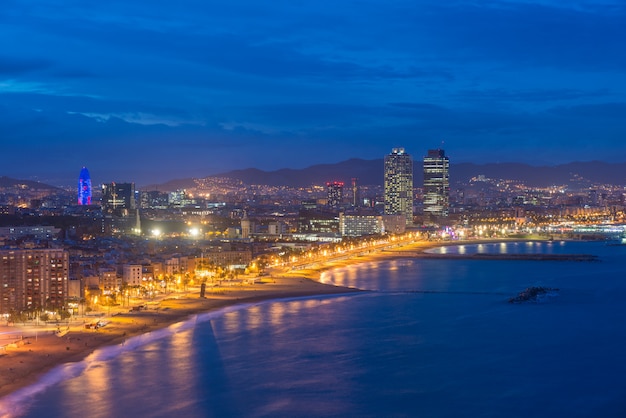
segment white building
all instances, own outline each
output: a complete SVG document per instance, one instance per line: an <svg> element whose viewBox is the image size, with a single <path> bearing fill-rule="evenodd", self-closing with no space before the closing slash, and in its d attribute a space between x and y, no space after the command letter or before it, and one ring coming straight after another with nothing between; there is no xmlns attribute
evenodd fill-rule
<svg viewBox="0 0 626 418"><path fill-rule="evenodd" d="M368 235L379 235L384 234L385 230L384 229L383 218L381 215L365 213L359 211L352 213L339 213L339 228L341 236L352 236L352 237Z"/></svg>

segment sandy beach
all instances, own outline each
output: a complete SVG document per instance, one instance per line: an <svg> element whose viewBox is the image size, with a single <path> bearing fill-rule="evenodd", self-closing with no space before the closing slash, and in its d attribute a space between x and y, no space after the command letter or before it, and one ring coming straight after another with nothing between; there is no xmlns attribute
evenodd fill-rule
<svg viewBox="0 0 626 418"><path fill-rule="evenodd" d="M60 326L61 333L54 327L45 329L19 326L0 326L0 330L3 334L0 343L6 347L0 350L0 399L18 389L36 381L40 376L57 365L81 360L98 348L106 345L121 344L128 338L182 321L194 314L206 312L239 303L249 303L272 299L317 295L348 293L357 290L325 285L304 277L293 276L267 278L262 282L254 285L236 286L219 289L213 292L208 291L205 298L200 298L198 294L174 295L170 298L165 298L156 305L148 304L148 308L137 312L120 312L111 316L86 318L84 323L95 323L99 319L107 325L96 329L86 329L82 323L72 322L68 332L66 324Z"/></svg>
<svg viewBox="0 0 626 418"><path fill-rule="evenodd" d="M207 312L235 304L277 299L356 292L360 290L324 284L317 281L323 271L351 264L398 257L414 257L416 253L436 244L432 242L420 242L406 247L332 261L295 271L283 272L266 277L254 284L218 288L207 291L205 298L200 298L199 290L164 298L158 303L149 303L147 309L131 312L127 309L118 308L115 314L101 318L106 325L97 329L86 329L83 323L96 323L97 317L81 318L84 322L74 321L69 328L64 324L59 327L36 328L31 326L0 326L0 357L0 398L37 381L45 373L58 365L82 360L99 347L124 343L126 339L182 321L194 314Z"/></svg>
<svg viewBox="0 0 626 418"><path fill-rule="evenodd" d="M83 318L73 322L69 328L65 325L40 328L29 326L0 326L0 400L7 395L36 381L45 373L58 365L82 360L98 348L109 345L123 344L126 339L182 321L195 314L207 312L235 304L260 302L266 300L360 292L360 290L320 283L319 278L324 271L353 264L388 259L425 256L422 252L426 249L436 246L462 243L423 241L404 246L382 250L363 255L345 257L308 266L304 269L277 272L261 278L255 284L239 285L216 288L207 291L205 298L200 298L199 289L184 293L175 293L157 302L146 303L147 309L132 312L127 308L118 308L105 317L100 318L106 325L97 329L86 329L84 323L96 323L98 317ZM466 244L476 241L465 241Z"/></svg>

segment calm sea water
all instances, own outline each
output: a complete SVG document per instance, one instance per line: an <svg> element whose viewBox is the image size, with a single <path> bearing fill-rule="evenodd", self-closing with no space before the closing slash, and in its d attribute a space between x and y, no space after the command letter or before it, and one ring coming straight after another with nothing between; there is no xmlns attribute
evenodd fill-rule
<svg viewBox="0 0 626 418"><path fill-rule="evenodd" d="M325 273L324 281L373 291L355 295L278 301L230 309L197 317L192 321L128 341L125 345L102 350L84 362L59 368L28 393L18 393L0 407L26 417L88 416L93 417L291 417L344 416L367 417L391 416L448 417L625 417L626 409L626 247L584 242L495 244L441 249L440 252L540 252L596 254L601 258L596 262L469 260L398 260L355 265ZM508 304L507 299L530 285L560 288L558 295L542 303Z"/></svg>

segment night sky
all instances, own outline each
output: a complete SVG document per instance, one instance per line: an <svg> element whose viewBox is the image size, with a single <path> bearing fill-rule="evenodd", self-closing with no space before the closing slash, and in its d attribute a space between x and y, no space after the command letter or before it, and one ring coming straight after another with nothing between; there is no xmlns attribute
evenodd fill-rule
<svg viewBox="0 0 626 418"><path fill-rule="evenodd" d="M2 0L0 11L0 175L63 184L74 184L83 165L88 167L95 184L111 181L132 181L142 184L252 167L270 170L337 162L352 158L377 159L400 145L420 160L429 148L444 147L452 162L529 162L537 165L596 160L626 162L626 3L622 0L519 0L515 1L369 0L268 1L156 0Z"/></svg>

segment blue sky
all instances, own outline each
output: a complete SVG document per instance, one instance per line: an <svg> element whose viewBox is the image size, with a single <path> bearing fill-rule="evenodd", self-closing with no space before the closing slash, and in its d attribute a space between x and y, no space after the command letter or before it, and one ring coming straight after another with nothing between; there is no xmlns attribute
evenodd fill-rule
<svg viewBox="0 0 626 418"><path fill-rule="evenodd" d="M83 165L88 166L94 182L131 181L142 184L252 167L264 169L297 168L355 158L376 159L401 145L418 159L429 149L443 146L453 162L529 162L537 165L596 160L626 162L626 4L623 0L563 1L318 0L312 1L112 0L97 3L80 0L3 0L0 12L0 101L1 175L20 178L34 178L56 184L74 184Z"/></svg>

